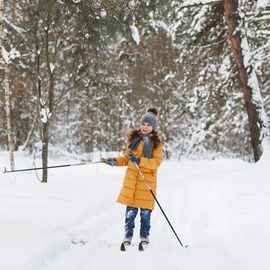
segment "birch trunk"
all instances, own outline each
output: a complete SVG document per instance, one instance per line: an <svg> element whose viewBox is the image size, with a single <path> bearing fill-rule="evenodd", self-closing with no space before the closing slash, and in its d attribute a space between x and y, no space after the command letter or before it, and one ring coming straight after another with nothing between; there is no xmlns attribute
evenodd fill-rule
<svg viewBox="0 0 270 270"><path fill-rule="evenodd" d="M12 129L11 120L11 115L9 91L9 83L8 64L5 62L5 104L6 113L7 125L8 141L10 156L10 166L11 170L15 170L14 153L14 142Z"/></svg>
<svg viewBox="0 0 270 270"><path fill-rule="evenodd" d="M4 62L4 68L5 88L5 106L7 123L8 143L10 155L10 166L11 170L15 170L14 153L14 142L11 122L11 115L9 89L9 74L8 63L8 59L5 59L4 54L3 56L2 41L2 23L3 9L4 1L0 0L0 54Z"/></svg>
<svg viewBox="0 0 270 270"><path fill-rule="evenodd" d="M264 111L262 98L256 74L251 62L250 51L244 29L242 29L241 18L239 12L239 0L224 0L224 6L229 34L231 41L234 58L237 66L240 83L242 90L249 121L249 126L251 137L251 142L255 161L259 160L262 153L262 149L261 145L264 138L269 138L269 134L266 115Z"/></svg>

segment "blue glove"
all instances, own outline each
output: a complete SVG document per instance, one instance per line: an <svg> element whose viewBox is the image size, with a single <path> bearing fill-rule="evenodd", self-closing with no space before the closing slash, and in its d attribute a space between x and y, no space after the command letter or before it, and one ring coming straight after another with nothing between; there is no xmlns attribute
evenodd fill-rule
<svg viewBox="0 0 270 270"><path fill-rule="evenodd" d="M136 165L135 164L139 165L140 163L140 159L141 158L132 156L128 159L132 162L132 164Z"/></svg>
<svg viewBox="0 0 270 270"><path fill-rule="evenodd" d="M116 166L117 162L116 161L114 158L109 158L106 160L106 164L112 166L112 167Z"/></svg>

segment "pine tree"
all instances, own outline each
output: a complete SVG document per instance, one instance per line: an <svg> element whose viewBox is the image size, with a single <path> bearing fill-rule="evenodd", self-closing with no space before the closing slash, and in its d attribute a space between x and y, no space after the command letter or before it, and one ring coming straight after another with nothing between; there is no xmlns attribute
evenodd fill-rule
<svg viewBox="0 0 270 270"><path fill-rule="evenodd" d="M250 5L247 0L239 1L225 0L224 3L226 14L227 23L231 40L234 57L237 65L240 83L242 89L249 120L250 131L251 135L251 142L253 149L255 161L258 161L262 153L261 144L263 139L266 138L269 140L269 134L268 125L264 109L260 90L257 77L253 66L251 62L251 53L246 34L247 29L244 21L246 17L243 11L245 9L245 5Z"/></svg>

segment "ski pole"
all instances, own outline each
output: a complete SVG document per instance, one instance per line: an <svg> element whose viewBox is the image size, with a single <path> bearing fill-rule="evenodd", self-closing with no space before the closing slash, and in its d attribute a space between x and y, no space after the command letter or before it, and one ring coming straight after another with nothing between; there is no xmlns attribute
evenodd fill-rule
<svg viewBox="0 0 270 270"><path fill-rule="evenodd" d="M31 168L15 170L9 170L11 171L6 170L6 167L4 167L4 169L3 173L7 173L20 172L36 170L48 169L53 168L57 168L73 166L86 165L102 163L104 163L107 161L104 159L99 160L101 161L89 162L85 162L72 164L68 164L52 166L45 167Z"/></svg>
<svg viewBox="0 0 270 270"><path fill-rule="evenodd" d="M158 205L160 209L168 223L176 237L182 247L188 248L190 246L186 245L184 246L181 241L173 227L164 211L156 197L150 186L146 180L144 176L140 170L138 165L136 163L135 165L136 167L141 176L147 187L151 193L153 197ZM125 150L124 148L120 147L119 148L120 150L124 150L123 151L131 156L135 156L133 154Z"/></svg>
<svg viewBox="0 0 270 270"><path fill-rule="evenodd" d="M178 236L175 230L169 220L163 209L160 204L155 195L150 186L146 180L144 176L140 170L138 165L136 164L134 165L138 168L137 169L141 176L148 188L155 200L164 216L172 230L175 235L181 246L186 248L189 246L187 245L184 246Z"/></svg>

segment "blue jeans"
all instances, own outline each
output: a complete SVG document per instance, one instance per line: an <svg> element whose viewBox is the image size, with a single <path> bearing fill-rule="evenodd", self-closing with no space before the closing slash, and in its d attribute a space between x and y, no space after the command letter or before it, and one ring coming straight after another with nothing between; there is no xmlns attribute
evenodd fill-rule
<svg viewBox="0 0 270 270"><path fill-rule="evenodd" d="M134 230L135 226L135 219L137 215L138 211L138 208L132 207L127 206L125 216L125 236L128 237L132 237L133 235ZM141 218L140 236L149 236L150 228L151 228L150 223L150 221L152 210L147 209L143 208L140 208L140 220Z"/></svg>

